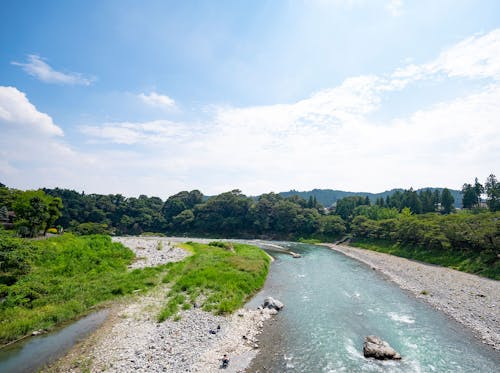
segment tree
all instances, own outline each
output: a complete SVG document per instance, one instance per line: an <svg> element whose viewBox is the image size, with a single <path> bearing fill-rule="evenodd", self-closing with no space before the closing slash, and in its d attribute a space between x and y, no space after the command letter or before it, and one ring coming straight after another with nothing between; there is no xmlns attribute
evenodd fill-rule
<svg viewBox="0 0 500 373"><path fill-rule="evenodd" d="M346 228L345 223L340 216L332 215L326 215L321 218L321 225L320 232L325 235L329 237L336 237L341 235L346 232Z"/></svg>
<svg viewBox="0 0 500 373"><path fill-rule="evenodd" d="M435 189L433 193L433 197L434 211L438 210L438 207L441 202L441 195L439 189Z"/></svg>
<svg viewBox="0 0 500 373"><path fill-rule="evenodd" d="M193 190L189 192L187 191L182 191L168 198L165 202L162 208L162 213L167 223L172 223L172 219L183 211L189 209L193 209L196 205L201 203L203 199L203 196L201 192L197 190Z"/></svg>
<svg viewBox="0 0 500 373"><path fill-rule="evenodd" d="M454 207L453 205L454 203L454 198L449 190L450 189L444 188L441 195L441 203L443 210L443 214L448 214L453 211Z"/></svg>
<svg viewBox="0 0 500 373"><path fill-rule="evenodd" d="M490 174L487 179L485 183L485 189L487 196L487 204L491 212L500 211L500 184L497 180L495 174Z"/></svg>
<svg viewBox="0 0 500 373"><path fill-rule="evenodd" d="M422 212L422 204L418 195L411 187L409 190L405 190L403 194L403 203L402 207L408 207L411 211L412 213L419 214Z"/></svg>
<svg viewBox="0 0 500 373"><path fill-rule="evenodd" d="M419 198L421 202L422 207L422 211L423 213L434 212L436 208L436 207L434 199L434 195L433 193L430 189L426 189L419 192Z"/></svg>
<svg viewBox="0 0 500 373"><path fill-rule="evenodd" d="M210 233L228 234L233 236L245 230L249 225L249 210L252 200L244 195L238 190L233 190L208 199L205 203L196 205L194 212L195 216L195 227L200 231Z"/></svg>
<svg viewBox="0 0 500 373"><path fill-rule="evenodd" d="M173 219L173 224L174 230L178 231L181 230L189 230L191 227L194 221L194 214L192 210L188 209L187 210L183 210L180 214L176 215Z"/></svg>
<svg viewBox="0 0 500 373"><path fill-rule="evenodd" d="M44 233L46 233L48 228L52 227L57 219L62 215L60 211L63 207L62 201L61 198L56 197L54 198L50 198L49 196L50 200L48 206L48 216Z"/></svg>
<svg viewBox="0 0 500 373"><path fill-rule="evenodd" d="M479 206L481 201L481 196L484 192L484 188L481 183L479 183L478 179L476 176L474 185L474 189L476 196L476 205Z"/></svg>
<svg viewBox="0 0 500 373"><path fill-rule="evenodd" d="M369 205L369 199L363 197L357 196L348 196L350 197L345 197L337 201L335 212L335 214L340 216L343 219L347 221L352 219L354 210L358 206L365 205Z"/></svg>
<svg viewBox="0 0 500 373"><path fill-rule="evenodd" d="M43 191L40 190L36 191L26 191L20 194L13 205L14 210L16 214L16 221L20 234L23 235L33 237L37 236L39 231L43 230L44 231L51 216L49 210L49 206L53 198L46 196Z"/></svg>
<svg viewBox="0 0 500 373"><path fill-rule="evenodd" d="M468 183L465 183L462 188L461 193L462 191L462 204L463 208L470 208L474 207L477 201L476 191L472 185Z"/></svg>

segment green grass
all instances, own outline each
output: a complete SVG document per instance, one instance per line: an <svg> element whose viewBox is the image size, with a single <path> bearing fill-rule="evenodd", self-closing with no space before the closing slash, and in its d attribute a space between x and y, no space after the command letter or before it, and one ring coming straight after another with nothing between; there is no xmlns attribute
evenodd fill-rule
<svg viewBox="0 0 500 373"><path fill-rule="evenodd" d="M161 273L165 272L165 266L128 271L127 267L131 262L134 256L133 252L119 243L112 243L110 237L97 235L77 237L70 234L39 241L31 241L10 237L5 234L0 234L0 309L0 345L39 329L47 329L83 314L99 303L139 290L143 290L157 284Z"/></svg>
<svg viewBox="0 0 500 373"><path fill-rule="evenodd" d="M196 302L200 302L204 310L218 314L230 313L239 308L263 285L269 269L269 257L261 250L254 246L239 244L230 244L234 251L223 247L193 243L189 243L182 246L194 254L181 262L168 264L168 273L162 281L171 285L168 302L159 314L159 321L163 321L174 315L178 318L178 310L192 307Z"/></svg>
<svg viewBox="0 0 500 373"><path fill-rule="evenodd" d="M420 247L411 246L384 240L368 239L358 239L350 245L366 249L386 253L393 255L451 268L465 272L472 273L497 280L500 280L500 264L495 252L486 251L480 252L475 252L471 250L449 250L427 249Z"/></svg>
<svg viewBox="0 0 500 373"><path fill-rule="evenodd" d="M319 240L321 239L309 238L302 238L302 237L298 239L298 242L308 244L318 244L323 242L325 241Z"/></svg>

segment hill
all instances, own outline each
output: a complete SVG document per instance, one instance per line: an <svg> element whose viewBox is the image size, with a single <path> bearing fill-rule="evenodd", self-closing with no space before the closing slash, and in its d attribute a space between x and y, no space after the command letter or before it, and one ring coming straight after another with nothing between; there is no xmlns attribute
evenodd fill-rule
<svg viewBox="0 0 500 373"><path fill-rule="evenodd" d="M381 197L385 199L388 195L389 197L397 191L403 192L403 189L396 188L379 193L361 192L354 192L337 190L327 189L314 189L310 191L301 191L291 190L287 192L278 193L284 197L289 197L295 195L308 200L310 196L315 197L319 203L326 207L333 205L338 200L350 196L368 196L373 204L376 200L376 199ZM462 208L462 193L458 190L449 189L454 198L456 208ZM436 188L431 187L418 189L415 191L419 192L423 190L429 189L433 191L437 189L442 192L443 188Z"/></svg>

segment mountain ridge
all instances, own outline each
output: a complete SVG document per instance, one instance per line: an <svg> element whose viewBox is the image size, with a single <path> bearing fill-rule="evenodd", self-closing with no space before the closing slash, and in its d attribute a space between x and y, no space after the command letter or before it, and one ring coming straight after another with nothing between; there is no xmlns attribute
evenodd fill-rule
<svg viewBox="0 0 500 373"><path fill-rule="evenodd" d="M277 193L284 197L290 197L296 195L307 200L310 196L315 197L319 203L326 207L332 206L337 200L350 196L368 196L371 202L374 203L377 198L385 198L392 195L398 191L402 192L406 189L400 188L396 188L379 193L363 192L354 192L329 189L315 189L308 191L298 191L293 189L289 191ZM462 196L461 191L457 190L449 189L452 195L455 200L454 205L458 208L462 208ZM429 189L432 191L438 189L441 193L444 188L436 187L427 187L414 190L418 193L421 191Z"/></svg>

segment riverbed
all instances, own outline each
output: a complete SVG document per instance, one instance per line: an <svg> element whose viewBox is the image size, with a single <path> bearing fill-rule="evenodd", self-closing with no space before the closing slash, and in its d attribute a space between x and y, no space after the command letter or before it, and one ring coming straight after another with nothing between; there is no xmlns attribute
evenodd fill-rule
<svg viewBox="0 0 500 373"><path fill-rule="evenodd" d="M157 307L163 300L164 291L152 292L117 308L101 328L60 362L51 368L50 372L117 371L218 371L218 358L224 353L229 353L231 361L228 371L241 371L256 354L246 372L350 372L355 371L380 372L494 372L500 364L500 354L473 337L470 330L415 297L416 293L402 290L387 279L387 270L390 266L387 261L372 262L368 265L326 248L312 245L283 243L271 243L271 247L285 246L300 254L301 258L296 259L279 250L272 250L275 259L264 289L245 308L255 310L269 294L286 303L285 309L264 325L264 332L253 340L265 317L253 311L242 311L243 318L236 314L229 318L223 318L204 313L188 312L180 322L169 322L159 325L154 321ZM172 249L171 243L196 239L176 238L163 238L164 246L158 251L158 238L139 239L129 238L140 259L135 265L182 259L185 254ZM366 359L361 355L364 336L375 334L386 340L404 356L401 362L380 362ZM488 301L492 301L488 288L466 288L467 282L462 290L486 295ZM448 276L441 279L442 288L454 287L454 280ZM419 263L409 262L406 274L414 270L419 272ZM30 358L20 356L19 365L40 358L32 354ZM43 342L46 336L33 338L29 343L39 341L49 346L58 342ZM215 336L207 332L218 324L222 331ZM437 276L446 269L431 266L430 271ZM450 303L452 294L443 293L443 302ZM497 333L499 327L494 318L490 329ZM247 242L266 247L270 244L263 241ZM401 273L401 277L412 283L411 277Z"/></svg>
<svg viewBox="0 0 500 373"><path fill-rule="evenodd" d="M266 295L271 295L286 303L285 309L267 327L267 332L258 337L262 348L246 372L456 372L495 372L500 364L499 352L479 342L466 328L387 280L381 273L364 264L329 249L316 246L290 244L291 248L303 256L299 259L278 253L263 291L250 303L257 306ZM404 358L398 362L382 362L363 358L362 349L364 337L374 334L389 342Z"/></svg>

